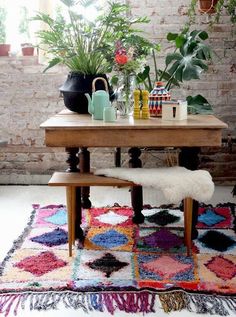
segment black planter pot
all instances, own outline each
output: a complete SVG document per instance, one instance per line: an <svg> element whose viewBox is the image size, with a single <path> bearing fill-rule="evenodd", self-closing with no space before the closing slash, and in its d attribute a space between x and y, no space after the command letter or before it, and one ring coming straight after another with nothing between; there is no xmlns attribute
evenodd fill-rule
<svg viewBox="0 0 236 317"><path fill-rule="evenodd" d="M107 76L103 74L91 75L86 75L70 72L65 82L59 89L63 96L65 106L70 110L82 114L88 114L88 101L86 97L85 98L85 93L92 95L92 84L93 80L97 77L102 77L107 80L109 90L110 100L113 101L115 97L114 93L111 87L108 82ZM96 90L105 90L104 84L100 81L96 81Z"/></svg>

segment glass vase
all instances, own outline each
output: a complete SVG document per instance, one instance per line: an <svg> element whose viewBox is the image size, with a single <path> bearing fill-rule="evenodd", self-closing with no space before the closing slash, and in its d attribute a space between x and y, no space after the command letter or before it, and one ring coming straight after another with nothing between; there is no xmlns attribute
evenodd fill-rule
<svg viewBox="0 0 236 317"><path fill-rule="evenodd" d="M120 117L126 117L132 114L133 110L134 103L133 98L133 92L135 88L135 77L134 75L126 74L120 74L119 77L117 85L118 87L116 91L116 108L118 111L120 115Z"/></svg>

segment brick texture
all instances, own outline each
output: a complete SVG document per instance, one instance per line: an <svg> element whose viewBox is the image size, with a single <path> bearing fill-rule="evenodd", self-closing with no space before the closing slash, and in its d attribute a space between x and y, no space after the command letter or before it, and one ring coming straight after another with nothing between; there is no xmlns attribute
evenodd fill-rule
<svg viewBox="0 0 236 317"><path fill-rule="evenodd" d="M36 57L0 57L0 139L8 141L8 145L0 148L0 183L31 183L33 179L40 183L38 175L42 175L43 183L46 175L50 175L55 170L66 170L66 155L63 149L45 148L44 143L44 132L38 126L49 117L63 109L63 102L59 95L58 87L66 80L67 71L63 68L56 68L44 74L42 71L44 66L38 64ZM180 98L200 93L206 97L214 107L215 115L227 123L229 127L224 133L225 138L229 132L236 137L236 51L235 27L231 25L227 16L223 16L220 22L209 30L209 16L199 14L196 18L196 23L192 28L197 29L208 29L210 43L216 54L208 72L202 75L201 80L193 81L186 83L179 89L172 91L172 96ZM129 0L132 16L148 15L152 23L143 27L147 37L161 43L162 50L158 56L158 64L163 66L166 52L170 51L170 45L166 40L166 33L171 32L178 32L188 19L186 13L190 0ZM236 148L235 144L230 149L225 145L221 148L203 148L200 156L201 162L201 167L210 170L215 180L223 184L234 183L236 179ZM92 149L91 162L92 167L112 166L114 161L114 149L96 149ZM165 155L157 152L143 151L142 158L144 166L154 166L161 165L166 163ZM127 165L129 159L124 148L122 158L122 164Z"/></svg>

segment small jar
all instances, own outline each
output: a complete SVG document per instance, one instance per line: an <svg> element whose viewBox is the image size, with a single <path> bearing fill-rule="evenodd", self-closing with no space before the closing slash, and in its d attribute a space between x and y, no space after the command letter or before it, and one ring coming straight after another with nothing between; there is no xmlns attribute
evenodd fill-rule
<svg viewBox="0 0 236 317"><path fill-rule="evenodd" d="M105 107L103 113L103 121L106 122L114 122L116 119L116 109L115 111L114 107L110 106L109 107Z"/></svg>
<svg viewBox="0 0 236 317"><path fill-rule="evenodd" d="M170 100L171 98L169 91L165 88L163 82L157 81L154 88L149 95L149 100L148 104L149 106L150 116L155 117L161 117L162 115L162 102Z"/></svg>

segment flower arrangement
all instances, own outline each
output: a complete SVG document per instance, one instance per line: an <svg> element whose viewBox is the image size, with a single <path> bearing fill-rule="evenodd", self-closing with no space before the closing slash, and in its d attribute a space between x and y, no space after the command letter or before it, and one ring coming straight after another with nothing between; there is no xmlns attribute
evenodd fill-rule
<svg viewBox="0 0 236 317"><path fill-rule="evenodd" d="M117 107L120 112L120 114L125 116L129 114L132 110L133 104L133 91L135 87L136 76L142 71L143 71L146 63L146 59L148 50L147 50L142 53L140 52L138 53L139 47L128 46L128 44L126 48L120 39L115 45L114 60L114 65L113 70L115 74L112 78L112 83L117 85L116 96L117 102L116 100ZM147 44L151 47L150 43Z"/></svg>
<svg viewBox="0 0 236 317"><path fill-rule="evenodd" d="M116 46L115 53L115 57L114 62L115 60L114 69L115 71L132 74L138 74L142 69L145 62L145 60L144 56L138 56L135 51L134 47L129 47L128 50L123 46L121 41L117 41Z"/></svg>

